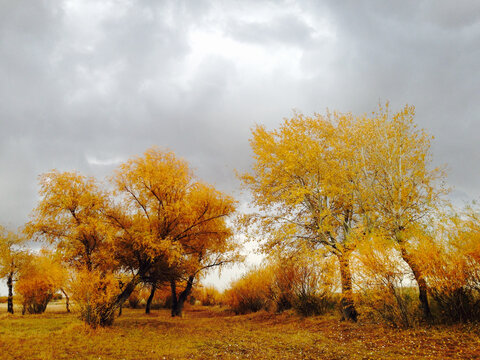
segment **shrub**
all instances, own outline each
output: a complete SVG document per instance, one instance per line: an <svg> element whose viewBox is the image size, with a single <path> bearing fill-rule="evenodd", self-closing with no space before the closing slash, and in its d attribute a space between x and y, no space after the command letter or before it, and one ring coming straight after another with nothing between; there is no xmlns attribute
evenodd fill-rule
<svg viewBox="0 0 480 360"><path fill-rule="evenodd" d="M446 323L480 321L480 215L471 209L467 209L463 215L452 215L443 218L434 236L427 236L413 249L417 262L420 266L429 286L429 293L432 300L432 312L438 321Z"/></svg>
<svg viewBox="0 0 480 360"><path fill-rule="evenodd" d="M305 256L297 256L290 258L280 258L273 264L274 274L272 290L277 311L280 312L292 308L299 314L303 316L311 316L323 314L335 307L336 300L333 295L336 287L334 264L333 259L321 258L315 261Z"/></svg>
<svg viewBox="0 0 480 360"><path fill-rule="evenodd" d="M16 287L17 291L22 297L23 308L22 313L38 314L44 312L48 304L53 297L55 290L56 290L49 281L41 274L37 275L37 276L19 280Z"/></svg>
<svg viewBox="0 0 480 360"><path fill-rule="evenodd" d="M76 305L79 309L80 314L80 318L93 327L99 325L104 326L113 324L115 314L111 306L116 295L120 293L119 282L113 275L94 271L81 271L76 274L76 277L72 284L72 297Z"/></svg>
<svg viewBox="0 0 480 360"><path fill-rule="evenodd" d="M370 239L362 244L353 260L356 270L355 278L357 287L355 298L356 303L362 308L363 315L375 321L385 322L395 327L409 327L415 324L420 318L418 310L418 293L411 285L413 281L413 275L401 258L393 244L383 238L379 237Z"/></svg>
<svg viewBox="0 0 480 360"><path fill-rule="evenodd" d="M55 262L53 258L48 254L32 256L28 264L23 267L16 285L16 290L22 298L23 309L22 313L27 312L33 314L43 313L48 305L63 282L65 274L63 269L59 263Z"/></svg>
<svg viewBox="0 0 480 360"><path fill-rule="evenodd" d="M478 321L480 321L480 295L478 290L465 287L461 287L456 289L442 292L437 289L432 289L431 292L433 300L432 303L432 309L434 313L441 322L448 323Z"/></svg>
<svg viewBox="0 0 480 360"><path fill-rule="evenodd" d="M334 309L337 302L333 296L324 296L312 294L304 294L296 297L294 302L293 307L297 313L303 316L315 316L324 314L329 311Z"/></svg>
<svg viewBox="0 0 480 360"><path fill-rule="evenodd" d="M334 278L333 263L330 259L318 259L315 263L306 256L298 256L291 258L280 258L273 263L260 268L254 268L231 286L225 293L225 302L237 313L255 312L260 310L275 311L280 312L293 308L300 314L304 316L319 315L335 307L336 301L334 294L336 283L332 279Z"/></svg>
<svg viewBox="0 0 480 360"><path fill-rule="evenodd" d="M273 277L272 268L255 268L233 283L231 287L226 291L224 296L226 304L237 314L243 314L251 312L256 312L263 309L268 310L272 309L274 305L272 301L272 297L271 286Z"/></svg>

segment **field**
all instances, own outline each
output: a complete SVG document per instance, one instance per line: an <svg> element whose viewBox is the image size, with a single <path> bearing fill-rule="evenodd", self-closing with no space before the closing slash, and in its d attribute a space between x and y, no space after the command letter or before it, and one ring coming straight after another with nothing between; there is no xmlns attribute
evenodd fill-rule
<svg viewBox="0 0 480 360"><path fill-rule="evenodd" d="M45 314L37 315L6 314L2 303L0 318L0 351L2 359L199 359L480 359L480 331L475 325L463 326L435 327L400 330L374 324L341 322L334 315L302 319L293 313L271 314L263 312L236 317L222 308L190 307L183 318L171 318L167 310L154 311L149 315L145 315L142 310L125 309L123 314L112 327L93 330L87 327L73 314L66 314L62 305L51 305Z"/></svg>

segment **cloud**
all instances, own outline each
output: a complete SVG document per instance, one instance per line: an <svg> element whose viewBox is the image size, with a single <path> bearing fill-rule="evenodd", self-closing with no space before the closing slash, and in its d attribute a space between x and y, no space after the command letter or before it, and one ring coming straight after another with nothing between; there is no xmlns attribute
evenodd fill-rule
<svg viewBox="0 0 480 360"><path fill-rule="evenodd" d="M93 156L86 156L86 161L87 159L88 164L92 165L101 166L106 166L117 165L125 161L125 159L120 157L111 158L103 159L99 159Z"/></svg>

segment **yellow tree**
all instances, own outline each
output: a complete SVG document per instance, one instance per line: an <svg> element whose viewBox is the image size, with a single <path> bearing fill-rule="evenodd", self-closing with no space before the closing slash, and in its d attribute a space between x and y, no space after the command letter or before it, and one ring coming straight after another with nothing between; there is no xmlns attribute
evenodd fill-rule
<svg viewBox="0 0 480 360"><path fill-rule="evenodd" d="M428 299L428 287L420 266L413 255L409 250L411 243L419 240L418 236L421 223L437 208L440 203L442 194L447 193L440 182L445 177L442 170L431 166L430 142L432 138L414 124L414 106L406 106L400 111L390 116L388 105L385 109L381 108L368 120L371 124L369 135L358 149L361 170L357 179L365 184L358 193L359 201L363 206L373 227L379 232L391 239L398 246L401 256L411 269L419 289L419 298L425 319L431 318L431 314Z"/></svg>
<svg viewBox="0 0 480 360"><path fill-rule="evenodd" d="M235 203L233 199L217 191L213 187L197 182L188 194L187 201L191 220L183 226L187 231L178 238L182 248L181 256L173 265L176 269L170 279L172 294L172 317L181 315L183 305L191 291L195 281L205 271L214 267L219 267L240 259L237 250L237 245L233 240L233 233L226 221L226 217L232 214L235 210ZM176 282L182 279L186 281L185 289L177 295Z"/></svg>
<svg viewBox="0 0 480 360"><path fill-rule="evenodd" d="M13 301L13 283L16 281L20 271L25 264L28 256L28 252L23 246L26 240L22 237L15 233L7 230L0 226L0 278L6 278L8 291L7 306L7 312L14 314Z"/></svg>
<svg viewBox="0 0 480 360"><path fill-rule="evenodd" d="M90 271L112 268L115 262L112 256L111 245L109 238L109 229L102 220L104 212L108 205L107 193L98 186L93 178L86 177L74 172L59 172L54 170L41 176L39 194L41 198L38 205L33 211L32 219L25 227L25 232L38 240L44 240L57 246L57 250L63 255L64 260L71 264L74 268Z"/></svg>
<svg viewBox="0 0 480 360"><path fill-rule="evenodd" d="M113 317L108 304L119 290L114 285L113 273L117 267L117 262L114 257L111 228L104 220L104 214L109 205L108 194L99 187L93 178L86 177L74 172L64 172L52 171L40 176L40 200L32 215L32 219L25 227L26 233L39 240L44 240L56 246L56 250L62 257L64 262L72 266L77 272L74 277L77 283L72 285L72 290L85 292L84 294L74 293L74 297L81 310L81 317L93 326L98 324L107 325L112 323ZM82 287L80 283L90 286ZM109 296L104 296L107 291Z"/></svg>
<svg viewBox="0 0 480 360"><path fill-rule="evenodd" d="M116 192L117 199L116 204L107 214L110 224L117 229L115 242L117 251L116 256L126 269L134 270L135 275L130 283L126 285L122 294L118 299L119 304L126 300L135 287L140 281L151 282L167 277L170 281L175 298L172 315L179 314L186 298L190 292L195 278L202 270L214 266L220 266L231 259L231 251L235 246L225 219L235 211L235 203L232 198L196 180L186 161L176 157L173 153L155 148L151 148L141 157L134 158L121 165L112 179ZM185 276L187 283L185 289L176 297L176 281Z"/></svg>
<svg viewBox="0 0 480 360"><path fill-rule="evenodd" d="M342 290L342 312L344 318L356 321L357 315L352 296L352 279L349 260L359 234L364 231L365 223L364 218L365 212L358 204L356 194L362 184L355 181L359 165L356 149L364 138L361 134L352 115L335 113L325 116L306 117L297 113L292 119L284 121L278 130L268 131L261 125L254 128L250 142L254 155L253 171L240 177L253 196L253 203L258 209L257 213L246 217L246 223L253 222L267 240L264 249L268 251L275 248L285 251L322 251L337 257L340 270Z"/></svg>
<svg viewBox="0 0 480 360"><path fill-rule="evenodd" d="M408 248L429 285L429 294L434 298L441 317L448 322L457 321L474 321L480 318L479 298L480 292L480 213L474 207L468 207L462 211L453 211L439 214L428 231L424 232L421 242L417 242Z"/></svg>
<svg viewBox="0 0 480 360"><path fill-rule="evenodd" d="M55 259L54 255L48 252L43 251L39 254L31 255L26 265L22 267L17 284L17 291L22 297L23 308L22 313L27 312L33 314L43 313L50 301L58 290L64 285L66 278L66 272L64 267Z"/></svg>

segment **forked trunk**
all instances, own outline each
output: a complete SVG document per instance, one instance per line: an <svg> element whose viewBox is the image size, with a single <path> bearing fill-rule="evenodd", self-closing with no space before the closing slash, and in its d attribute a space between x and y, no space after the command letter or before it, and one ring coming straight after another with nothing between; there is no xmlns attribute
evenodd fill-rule
<svg viewBox="0 0 480 360"><path fill-rule="evenodd" d="M156 283L153 283L151 289L151 291L146 303L146 307L145 310L146 314L149 314L151 310L151 304L153 300L156 289Z"/></svg>
<svg viewBox="0 0 480 360"><path fill-rule="evenodd" d="M98 314L100 318L99 325L104 326L108 326L112 324L114 320L115 315L115 311L123 305L123 303L127 300L138 284L142 278L137 274L130 282L126 284L121 293L116 297L114 301L103 308L99 314Z"/></svg>
<svg viewBox="0 0 480 360"><path fill-rule="evenodd" d="M193 286L194 276L189 276L185 289L181 292L177 299L176 290L176 285L175 280L171 280L172 300L172 305L171 316L173 317L177 316L181 316L184 304L187 298L190 294Z"/></svg>
<svg viewBox="0 0 480 360"><path fill-rule="evenodd" d="M12 314L14 313L13 304L13 273L9 273L7 279L8 294L7 303L7 311Z"/></svg>
<svg viewBox="0 0 480 360"><path fill-rule="evenodd" d="M340 302L342 315L342 320L349 320L355 322L357 321L358 314L354 305L352 283L352 279L350 270L349 265L349 259L348 254L337 254L340 266L340 270L342 290L342 297Z"/></svg>

